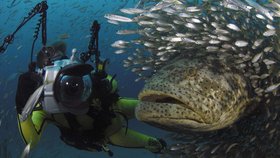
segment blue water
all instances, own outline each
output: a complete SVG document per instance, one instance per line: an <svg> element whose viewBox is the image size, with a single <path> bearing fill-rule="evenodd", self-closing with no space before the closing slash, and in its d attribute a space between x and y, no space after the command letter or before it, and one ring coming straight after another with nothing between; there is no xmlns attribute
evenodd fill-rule
<svg viewBox="0 0 280 158"><path fill-rule="evenodd" d="M115 32L119 29L128 29L134 25L127 25L115 26L107 22L104 17L104 14L111 13L116 14L120 13L119 9L125 7L132 7L136 4L136 0L52 0L48 0L49 7L47 21L48 45L60 39L58 37L62 34L68 34L70 38L62 40L68 44L67 51L69 56L72 48L76 48L80 51L86 51L89 39L86 35L89 35L89 29L93 20L98 20L101 25L100 36L100 49L102 58L110 58L111 62L108 71L112 74L117 74L117 78L119 87L119 95L127 97L136 97L143 86L143 82L139 82L135 83L136 76L131 72L122 67L122 60L127 57L125 54L119 55L114 54L115 49L110 46L114 41L121 39L126 40L126 36L118 36ZM0 143L0 158L9 157L19 157L24 147L24 143L20 136L17 126L16 118L15 103L14 99L17 83L18 74L27 70L27 65L29 61L34 29L39 16L37 15L16 34L13 44L9 46L6 52L0 55ZM55 126L49 125L44 132L38 145L31 153L31 158L59 158L63 157L72 158L90 158L94 157L103 158L109 157L106 153L102 152L101 153L82 151L66 145L59 139L59 131ZM33 7L40 1L38 0L0 0L0 37L1 43L5 36L13 32L22 20ZM153 158L158 156L143 149L129 149L110 146L115 158ZM168 133L163 131L142 123L135 120L131 120L128 127L155 137L163 137ZM41 41L39 36L35 50L38 51L41 47Z"/></svg>

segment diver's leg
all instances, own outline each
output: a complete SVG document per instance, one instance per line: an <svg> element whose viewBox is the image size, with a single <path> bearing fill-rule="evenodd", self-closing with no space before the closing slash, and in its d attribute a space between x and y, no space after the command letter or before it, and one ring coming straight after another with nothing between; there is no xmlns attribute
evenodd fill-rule
<svg viewBox="0 0 280 158"><path fill-rule="evenodd" d="M125 114L128 119L135 118L135 108L138 104L139 101L137 99L127 98L120 98L117 102L117 104L119 108L120 111Z"/></svg>
<svg viewBox="0 0 280 158"><path fill-rule="evenodd" d="M18 116L18 126L23 139L26 144L31 144L31 148L35 147L39 141L43 131L47 123L47 114L46 112L42 110L37 110L39 111L34 111L33 110L32 115L29 115L26 120L22 121L20 119L21 115L19 113Z"/></svg>
<svg viewBox="0 0 280 158"><path fill-rule="evenodd" d="M152 152L157 153L161 152L162 149L166 147L166 143L162 140L157 139L147 135L137 132L133 130L127 129L127 134L126 132L126 128L122 128L121 130L109 137L109 140L112 145L115 145L130 148L144 148Z"/></svg>

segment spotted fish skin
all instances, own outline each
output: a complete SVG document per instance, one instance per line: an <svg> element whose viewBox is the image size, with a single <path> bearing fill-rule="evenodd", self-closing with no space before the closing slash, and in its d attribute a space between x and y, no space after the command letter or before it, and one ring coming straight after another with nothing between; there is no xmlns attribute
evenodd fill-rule
<svg viewBox="0 0 280 158"><path fill-rule="evenodd" d="M257 106L253 113L242 118L232 125L226 128L219 130L215 131L203 132L192 132L176 133L170 134L170 139L180 142L176 146L176 152L172 144L169 149L160 157L162 158L179 157L192 158L196 157L219 158L225 158L223 157L234 158L238 157L242 158L246 158L250 157L255 158L264 158L268 157L275 158L280 156L280 151L278 150L280 146L279 142L280 138L280 119L279 115L280 109L280 100L272 100L269 105L259 104L262 106Z"/></svg>
<svg viewBox="0 0 280 158"><path fill-rule="evenodd" d="M143 89L139 95L140 103L136 110L136 116L139 120L164 129L175 132L169 137L179 143L171 146L161 157L163 158L184 157L188 158L199 157L213 157L217 158L230 157L240 157L244 158L251 157L279 157L280 125L280 100L276 97L272 97L269 103L259 99L250 85L250 80L238 69L234 68L234 62L229 62L235 57L227 57L229 60L218 60L211 55L204 58L194 58L190 59L182 57L176 58L168 63L154 75L148 79Z"/></svg>
<svg viewBox="0 0 280 158"><path fill-rule="evenodd" d="M136 116L138 120L149 123L162 128L175 131L186 131L190 130L195 131L210 131L224 128L232 124L246 114L248 109L251 109L257 101L251 94L247 86L247 82L244 76L233 67L226 65L221 61L214 59L212 60L207 58L207 59L198 58L192 59L181 57L175 59L158 71L154 76L147 80L145 86L139 95L140 103L136 110Z"/></svg>

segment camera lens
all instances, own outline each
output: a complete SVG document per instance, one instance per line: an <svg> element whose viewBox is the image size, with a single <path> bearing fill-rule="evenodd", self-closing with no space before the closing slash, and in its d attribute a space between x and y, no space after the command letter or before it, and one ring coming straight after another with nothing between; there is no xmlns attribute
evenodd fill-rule
<svg viewBox="0 0 280 158"><path fill-rule="evenodd" d="M84 87L83 81L81 77L73 76L63 76L62 80L61 78L61 83L60 85L62 94L64 95L61 95L67 98L70 97L78 97L80 98L83 93Z"/></svg>
<svg viewBox="0 0 280 158"><path fill-rule="evenodd" d="M55 82L54 80L53 87L53 95L55 100L59 105L62 109L83 109L88 108L92 94L92 90L93 86L92 82L91 72L93 69L91 65L85 64L80 64L72 63L74 64L69 64L69 60L62 60L61 63L57 62L57 65L59 65L62 67L56 75ZM66 64L68 64L68 65L64 66L62 66Z"/></svg>
<svg viewBox="0 0 280 158"><path fill-rule="evenodd" d="M58 84L55 88L55 95L62 104L67 107L79 107L80 104L86 101L90 97L91 93L92 83L91 85L91 80L90 76L86 75L87 76L74 76L64 75L59 78L59 86Z"/></svg>

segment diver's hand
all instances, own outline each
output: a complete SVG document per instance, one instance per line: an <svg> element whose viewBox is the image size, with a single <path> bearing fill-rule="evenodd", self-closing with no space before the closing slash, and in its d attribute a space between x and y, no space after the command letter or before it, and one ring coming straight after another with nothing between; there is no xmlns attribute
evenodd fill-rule
<svg viewBox="0 0 280 158"><path fill-rule="evenodd" d="M146 148L146 149L154 153L157 153L158 154L163 152L164 149L165 151L167 144L163 139L160 139L150 138L148 142L148 145L144 147Z"/></svg>

